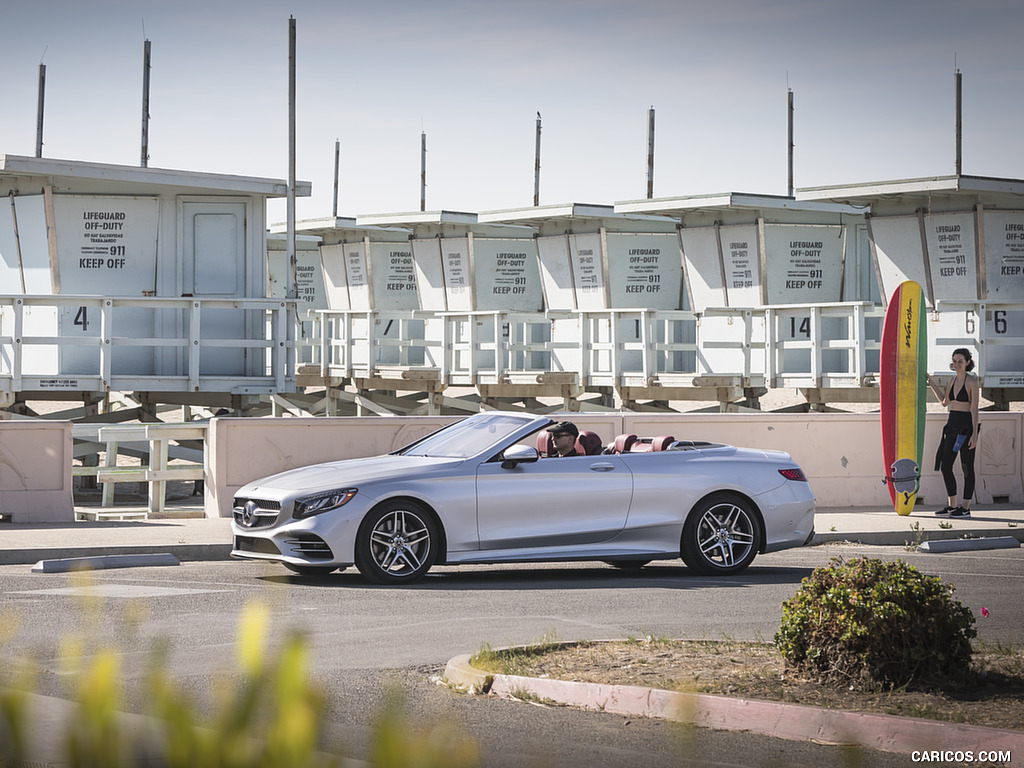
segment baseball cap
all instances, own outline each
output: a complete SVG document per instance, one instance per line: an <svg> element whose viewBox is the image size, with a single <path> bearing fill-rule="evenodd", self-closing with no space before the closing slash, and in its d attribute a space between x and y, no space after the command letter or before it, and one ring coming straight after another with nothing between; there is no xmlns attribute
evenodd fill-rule
<svg viewBox="0 0 1024 768"><path fill-rule="evenodd" d="M547 430L551 435L564 434L569 434L574 437L578 437L579 431L576 425L569 421L560 421L548 427Z"/></svg>

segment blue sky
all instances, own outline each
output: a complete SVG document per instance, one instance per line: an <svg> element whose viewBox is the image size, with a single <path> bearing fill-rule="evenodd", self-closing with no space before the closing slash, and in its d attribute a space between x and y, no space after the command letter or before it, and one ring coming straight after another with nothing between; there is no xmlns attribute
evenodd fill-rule
<svg viewBox="0 0 1024 768"><path fill-rule="evenodd" d="M0 154L35 153L38 65L46 64L45 157L139 165L143 40L152 40L150 167L285 178L287 174L287 32L290 13L298 22L298 177L313 182L313 197L297 201L299 219L331 214L335 139L341 141L340 215L413 211L420 207L420 132L427 132L427 209L480 211L532 205L535 115L543 115L541 203L610 203L646 195L647 109L656 108L655 197L735 191L786 194L786 91L792 87L795 100L795 185L800 187L953 174L954 168L954 70L964 73L964 173L1024 178L1024 5L1017 0L935 1L725 0L712 3L692 0L437 0L383 0L373 3L208 0L148 3L107 0L64 2L2 0L3 45L0 49ZM271 203L271 220L283 219L284 203Z"/></svg>

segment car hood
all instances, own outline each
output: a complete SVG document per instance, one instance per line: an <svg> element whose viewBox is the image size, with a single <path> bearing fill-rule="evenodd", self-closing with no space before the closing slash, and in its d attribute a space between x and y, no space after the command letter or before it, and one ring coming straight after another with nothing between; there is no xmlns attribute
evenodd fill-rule
<svg viewBox="0 0 1024 768"><path fill-rule="evenodd" d="M384 455L380 456L336 461L292 469L249 483L239 490L239 495L282 495L292 491L315 491L346 487L356 487L380 480L393 480L404 477L410 479L454 467L464 462L464 458L443 458L416 456Z"/></svg>

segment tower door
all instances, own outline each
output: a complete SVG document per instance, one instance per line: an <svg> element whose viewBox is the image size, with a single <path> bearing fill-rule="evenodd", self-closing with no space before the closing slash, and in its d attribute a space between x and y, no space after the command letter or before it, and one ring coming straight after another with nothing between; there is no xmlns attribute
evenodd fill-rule
<svg viewBox="0 0 1024 768"><path fill-rule="evenodd" d="M182 295L200 299L247 298L247 207L244 202L190 201L182 203ZM202 339L251 339L252 325L258 319L246 317L247 313L237 309L204 309L200 315ZM200 375L244 376L255 361L248 359L245 349L229 347L209 347L202 350L200 358ZM190 333L186 317L184 332Z"/></svg>

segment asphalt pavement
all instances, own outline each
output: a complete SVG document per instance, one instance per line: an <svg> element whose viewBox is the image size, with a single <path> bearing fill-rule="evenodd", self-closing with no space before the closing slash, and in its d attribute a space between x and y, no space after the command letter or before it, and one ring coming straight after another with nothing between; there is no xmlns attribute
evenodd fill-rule
<svg viewBox="0 0 1024 768"><path fill-rule="evenodd" d="M66 523L32 524L0 523L0 565L27 564L73 558L98 558L116 555L145 555L170 554L183 561L228 559L232 538L229 518L205 518L202 506L189 499L168 502L164 516L159 519L113 520L82 520ZM975 549L987 546L985 540L1013 538L1024 542L1024 505L1008 504L975 505L970 519L951 520L935 517L933 506L917 509L910 516L899 516L891 508L875 507L818 508L815 521L815 544L831 541L847 541L873 545L897 546L916 545L931 541L948 541L946 546ZM145 506L118 505L111 510L127 515L145 513ZM98 511L95 505L76 506L76 515Z"/></svg>
<svg viewBox="0 0 1024 768"><path fill-rule="evenodd" d="M525 689L549 700L636 716L672 717L672 712L685 711L710 728L745 730L821 742L841 742L853 736L867 746L895 752L942 748L1013 749L1024 750L1024 732L931 723L914 719L828 711L774 702L757 702L701 695L680 704L666 692L622 686L592 686L588 684L486 675L469 667L467 656L452 659L445 674L453 684L506 696L521 696ZM191 499L171 501L161 519L109 520L81 520L60 524L28 524L0 523L0 565L23 565L46 571L68 570L88 559L91 567L104 568L168 564L168 557L183 561L229 559L231 547L230 518L204 518L203 508ZM1014 504L975 505L970 519L947 520L935 516L930 506L903 518L889 508L819 508L816 512L814 545L839 540L881 546L923 546L923 551L941 552L1013 547L1024 540L1024 507ZM60 720L66 703L40 697L37 705ZM113 509L126 515L145 513L145 507L120 505ZM95 505L76 506L76 514L98 511Z"/></svg>

